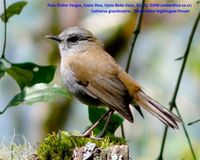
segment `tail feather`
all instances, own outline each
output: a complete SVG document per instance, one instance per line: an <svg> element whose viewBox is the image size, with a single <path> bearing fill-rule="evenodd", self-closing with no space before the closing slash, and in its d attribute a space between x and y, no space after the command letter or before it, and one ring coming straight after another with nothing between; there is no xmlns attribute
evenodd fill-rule
<svg viewBox="0 0 200 160"><path fill-rule="evenodd" d="M140 106L136 104L133 104L134 107L142 117L143 119L144 117L144 116Z"/></svg>
<svg viewBox="0 0 200 160"><path fill-rule="evenodd" d="M142 91L140 91L137 93L137 97L134 99L138 105L142 107L146 110L148 111L155 116L161 121L168 126L172 127L170 128L174 128L178 129L179 128L177 122L182 122L180 118L175 115L161 105L157 102L147 95Z"/></svg>

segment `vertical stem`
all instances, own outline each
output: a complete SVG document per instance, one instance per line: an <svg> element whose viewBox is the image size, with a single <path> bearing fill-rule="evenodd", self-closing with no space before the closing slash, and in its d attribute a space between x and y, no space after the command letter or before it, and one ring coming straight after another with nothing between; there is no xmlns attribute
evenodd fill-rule
<svg viewBox="0 0 200 160"><path fill-rule="evenodd" d="M127 62L126 69L125 69L127 73L129 70L131 61L133 53L133 50L135 46L137 38L139 34L141 29L141 25L144 11L145 0L142 0L142 4L141 11L138 16L134 32L133 31L134 36L132 42L130 51Z"/></svg>
<svg viewBox="0 0 200 160"><path fill-rule="evenodd" d="M134 38L133 36L130 52L127 60L127 63L125 71L128 73L129 71L131 61L133 53L133 50L135 46L137 38L139 34L140 33L142 20L144 8L145 0L142 0L141 12L138 14L136 25L133 33L134 35L133 34ZM121 128L122 138L126 139L125 138L125 136L124 127L122 123Z"/></svg>
<svg viewBox="0 0 200 160"><path fill-rule="evenodd" d="M176 99L180 84L185 67L186 63L189 53L191 45L194 35L195 32L199 22L200 18L200 10L199 12L194 23L190 36L188 42L185 52L184 56L182 57L183 59L183 61L178 78L174 92L171 103L170 104L170 111L172 111L174 107L181 118L181 115L176 104ZM168 130L167 127L166 127L164 131L160 152L158 159L158 160L162 160L163 158L163 153L166 140ZM183 122L182 126L184 130L184 132L186 136L190 149L194 160L196 160L196 158L192 144L190 140L189 135L186 128L185 124Z"/></svg>
<svg viewBox="0 0 200 160"><path fill-rule="evenodd" d="M162 141L160 151L159 158L158 156L157 160L163 160L163 154L166 140L168 129L168 127L165 127L165 128ZM165 138L164 139L164 137L165 137Z"/></svg>
<svg viewBox="0 0 200 160"><path fill-rule="evenodd" d="M182 125L186 138L188 142L189 146L190 149L194 160L196 160L196 156L191 142L188 132L186 128L185 123L182 124ZM182 117L179 110L177 106L175 108L179 117L182 119Z"/></svg>
<svg viewBox="0 0 200 160"><path fill-rule="evenodd" d="M125 125L121 124L121 134L123 139L126 139L124 128L124 126Z"/></svg>
<svg viewBox="0 0 200 160"><path fill-rule="evenodd" d="M194 35L195 32L200 18L200 10L197 16L191 32L188 42L185 52L184 56L183 57L183 61L179 75L175 89L172 100L172 103L175 102L179 88L182 77L185 67L189 53L191 45ZM173 107L174 106L171 106L171 110Z"/></svg>
<svg viewBox="0 0 200 160"><path fill-rule="evenodd" d="M1 58L5 58L6 42L7 40L7 18L6 5L6 0L4 0L4 13L5 17L3 18L5 18L4 25L4 41L2 54Z"/></svg>

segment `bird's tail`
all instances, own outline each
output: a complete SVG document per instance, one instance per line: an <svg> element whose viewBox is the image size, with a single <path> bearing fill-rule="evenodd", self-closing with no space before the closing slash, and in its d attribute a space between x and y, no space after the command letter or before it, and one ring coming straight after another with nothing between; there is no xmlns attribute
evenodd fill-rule
<svg viewBox="0 0 200 160"><path fill-rule="evenodd" d="M118 77L124 84L127 88L130 95L133 99L134 103L136 103L138 106L143 108L148 111L155 116L161 121L168 126L172 127L173 128L177 128L178 130L178 122L182 123L182 120L178 117L165 108L153 99L144 93L141 88L139 84L129 75L124 71L122 71L118 76Z"/></svg>
<svg viewBox="0 0 200 160"><path fill-rule="evenodd" d="M134 100L137 104L143 108L148 111L155 116L161 121L168 126L172 127L170 128L174 128L178 129L179 128L177 124L177 122L182 122L182 120L178 117L165 108L153 99L147 95L141 90L140 91L139 90L135 96L134 95Z"/></svg>

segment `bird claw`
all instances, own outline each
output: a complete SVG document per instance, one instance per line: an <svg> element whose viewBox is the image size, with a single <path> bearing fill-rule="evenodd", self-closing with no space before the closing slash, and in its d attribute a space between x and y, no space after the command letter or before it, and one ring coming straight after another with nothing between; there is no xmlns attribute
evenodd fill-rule
<svg viewBox="0 0 200 160"><path fill-rule="evenodd" d="M86 134L84 133L80 135L75 136L77 137L84 138L88 138L96 140L101 140L102 138L97 136L97 137L94 136L90 134Z"/></svg>

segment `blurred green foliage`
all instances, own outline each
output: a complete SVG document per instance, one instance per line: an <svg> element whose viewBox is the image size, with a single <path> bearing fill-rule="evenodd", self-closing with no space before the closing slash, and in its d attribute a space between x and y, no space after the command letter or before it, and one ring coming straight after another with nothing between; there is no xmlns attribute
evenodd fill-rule
<svg viewBox="0 0 200 160"><path fill-rule="evenodd" d="M60 96L64 96L68 97L69 95L69 94L66 90L61 87L57 85L47 84L41 83L39 83L31 87L25 87L22 92L21 92L12 98L12 99L8 104L5 109L1 112L0 113L1 114L5 112L8 108L19 105L19 104L24 103L28 105L31 105L38 102L47 102L51 101L55 98Z"/></svg>
<svg viewBox="0 0 200 160"><path fill-rule="evenodd" d="M31 86L38 83L48 83L52 81L55 73L56 67L54 66L40 66L36 64L30 63L20 63L18 64L12 64L12 67L8 68L6 71L9 75L13 77L19 85L22 90L25 86Z"/></svg>
<svg viewBox="0 0 200 160"><path fill-rule="evenodd" d="M0 114L4 113L7 109L13 106L16 106L22 103L29 105L33 104L37 102L46 102L50 101L59 96L69 96L68 92L60 86L48 84L44 84L50 82L53 80L56 68L55 66L42 66L32 63L28 62L24 63L12 63L8 60L5 57L5 53L6 35L4 38L4 47L3 52L0 58L0 78L1 78L6 75L5 72L9 74L17 83L19 86L21 90L21 92L14 96L11 100L6 106L5 108ZM9 18L16 14L20 14L22 10L26 5L28 1L20 1L10 5L5 11L7 12L3 13L2 13L0 17L5 24L7 23ZM4 6L5 8L5 4L4 2Z"/></svg>
<svg viewBox="0 0 200 160"><path fill-rule="evenodd" d="M6 10L6 17L4 12L2 15L1 13L0 18L3 20L1 21L8 22L9 19L14 15L19 15L23 9L27 4L27 1L20 1L15 3L14 3L9 6Z"/></svg>
<svg viewBox="0 0 200 160"><path fill-rule="evenodd" d="M0 61L0 79L3 77L5 72L6 68L3 63L4 62Z"/></svg>
<svg viewBox="0 0 200 160"><path fill-rule="evenodd" d="M200 55L198 54L200 54L199 50L194 50L190 57L190 62L189 60L188 66L189 70L198 77L200 77Z"/></svg>
<svg viewBox="0 0 200 160"><path fill-rule="evenodd" d="M118 127L119 129L119 126L123 123L124 119L117 114L114 114L112 115L105 133L106 135L110 135L114 136L115 131L116 131ZM99 120L101 116L107 112L107 110L103 108L89 107L88 111L89 113L89 119L92 124L93 124ZM96 135L102 131L105 125L106 121L107 120L102 120L93 131L94 133L94 135Z"/></svg>
<svg viewBox="0 0 200 160"><path fill-rule="evenodd" d="M38 84L33 83L32 81L36 72L34 71L39 71L37 67L30 69L31 67L14 66L14 70L12 64L8 65L9 66L5 65L0 59L0 79L7 75L6 70L10 68L12 70L12 74L9 75L15 74L17 78L21 76L22 80L18 80L17 84L18 83L22 90L20 93L13 97L11 101L9 102L13 105L18 105L16 104L24 103L29 104L23 100L24 96L23 93L25 93L26 88L32 89ZM140 133L142 130L143 125L140 125L140 129L138 129L134 130L134 134L132 134L132 129L131 132L131 139L129 134L130 141L139 133L140 137L135 138L133 141L134 146L138 146L135 148L131 150L134 150L134 154L137 158L137 147L141 156L150 158L149 157L150 154L147 152L152 152L154 158L157 151L157 146L154 144L157 144L160 140L160 133L158 136L155 131L154 133L152 130L157 130L159 126L152 124L148 125L148 129L147 127L148 132ZM63 102L62 109L60 104L56 102L56 107L55 105L49 115L51 119L48 124L50 124L45 128L49 128L49 125L54 125L52 130L48 130L49 134L53 129L54 131L56 127L60 129L59 123L61 122L57 121L63 119L63 116L65 113L67 106L71 106ZM61 10L54 8L54 12L49 12L53 15L47 15L52 19L50 23L52 23L50 25L43 27L45 28L44 33L48 32L57 34L60 30L59 25L61 21L57 12ZM108 48L108 51L112 53L116 53L119 49L119 45L123 47L124 46L125 38L121 36L121 34L117 36L112 36L111 40L113 40L109 43L108 41L108 45L109 47L112 43L112 48ZM191 57L191 58L188 64L189 69L194 73L199 76L200 75L199 54L195 53L195 57L192 57L193 53L192 52ZM165 18L165 16L161 16L157 15L157 17L152 18L151 15L147 15L151 18L146 18L144 21L144 27L145 29L152 25L153 23L155 26L155 21L157 21L156 25L157 24L161 22L159 18ZM149 65L156 64L155 66L158 68L163 68L157 65L158 63L156 62L162 62L160 58L161 57L154 56L150 55L152 56L149 56L150 60L143 63L142 64L140 60L137 61L143 65L139 67L145 69L147 68L146 64L149 64L146 62L148 62L152 63ZM30 100L35 102L32 103L45 100L51 100L54 98L52 97L47 97L47 99L42 95L43 91L41 90L35 90L36 94L30 94L29 92L29 95L36 95L37 99L38 100ZM56 47L54 47L51 51L52 53L50 64L55 63L55 59L58 59L59 56L54 53L58 53L58 51ZM192 159L190 152L189 152L187 147L186 146L186 150L182 151L183 158L181 159ZM152 45L153 46L154 44L157 51L159 47L163 47L160 45L155 43L145 43L145 41L143 41L142 46L143 44L143 48L148 48L148 44ZM161 33L159 33L159 34L158 39L153 39L159 41L160 41L164 44L165 42L172 43L171 41L164 41L170 37L167 37L161 40L159 38L162 38ZM168 149L165 155L169 157L173 154L175 155L179 153L179 155L183 147L181 147L179 151L180 152L174 151L178 153L171 153ZM161 26L167 26L172 21L168 21L172 16L167 16L170 17L162 20L166 22ZM95 119L95 115L92 119L91 114L97 114L99 113L98 109L95 111L91 112L90 116L91 120L91 122L93 121L94 122L97 117ZM139 52L141 56L148 57L148 55L145 55L145 50L142 50L140 46L139 48L141 49L137 52ZM171 140L167 140L168 143L175 144L175 140L180 139L180 137L176 137L176 138ZM17 14L20 13L25 5L20 9L19 7L20 12L18 11L14 13L12 13L12 16ZM158 51L159 55L166 50L167 49L163 48L159 52ZM35 78L38 78L36 83L38 82L39 84L41 74L40 76L36 76ZM5 19L4 13L0 15L2 20ZM139 65L135 64L134 72L137 72L137 66ZM25 72L25 76L27 72L28 79L24 78L23 76ZM52 136L52 140L50 137L49 141L54 140L55 136ZM10 18L8 15L9 14L9 10L7 8L7 17ZM99 132L101 128L97 128L95 132ZM131 29L135 25L130 25L130 23L128 23ZM152 74L152 70L147 69L147 71ZM157 32L160 32L160 30L160 28L156 28ZM193 134L194 142L198 137L195 140L194 132L193 130ZM170 87L172 83L170 80L170 85L166 86L170 88ZM162 79L156 77L159 77L157 76L153 76L162 81ZM68 18L64 17L62 21L64 21ZM148 38L149 41L153 41L152 38ZM135 15L131 16L131 20L133 20L133 16L135 17ZM148 34L149 32L146 32L145 35L149 36ZM45 74L48 74L48 70L46 70ZM139 142L144 142L140 146ZM41 16L41 12L38 12L40 17ZM125 28L125 30L129 30L123 26L122 28ZM36 34L35 36L40 36L40 34ZM49 105L48 107L49 111L51 108ZM190 108L194 111L193 112L197 111L192 108ZM167 69L171 72L174 70ZM48 82L43 82L46 83L50 83L50 79ZM113 41L118 41L116 42L117 46ZM50 66L42 66L47 68ZM174 77L172 77L168 79L174 79ZM44 93L48 93L46 89ZM116 122L117 126L120 122ZM197 153L200 150L196 149ZM151 51L146 52L150 54ZM136 57L133 57L137 59L137 55L136 53ZM45 84L47 87L49 87L49 85ZM69 99L66 98L67 103ZM152 33L152 28L150 28L151 32ZM42 1L38 3L40 5ZM35 7L35 10L39 8ZM69 24L63 24L66 26ZM36 64L32 64L36 66L38 65ZM143 70L140 70L141 74ZM136 128L139 125L135 125ZM114 130L110 132L114 133ZM171 53L170 49L168 52ZM51 73L53 74L53 70L51 70L52 72ZM165 73L166 70L162 71ZM53 78L52 75L49 77ZM29 86L31 87L25 87L27 86L25 85ZM130 147L132 146L130 142ZM156 147L151 147L153 145ZM20 82L21 83L23 84L21 86ZM148 119L146 120L149 123ZM141 124L144 124L146 123L145 122ZM137 122L137 124L140 124L140 123ZM153 141L153 144L150 143ZM173 27L176 25L172 25ZM128 34L130 36L129 31ZM166 28L163 29L167 30ZM176 32L176 29L171 30L175 30ZM23 82L23 77L24 79L24 81ZM167 94L166 97L164 98L167 98ZM199 157L198 153L197 156ZM168 56L167 54L168 58L170 55ZM170 90L166 91L169 92L169 91ZM54 96L57 97L57 95ZM76 119L78 119L77 116ZM27 129L30 130L30 128ZM151 22L153 21L154 23ZM51 26L53 25L54 27ZM51 28L50 30L48 29ZM141 53L144 52L143 54ZM168 67L163 67L166 68Z"/></svg>

